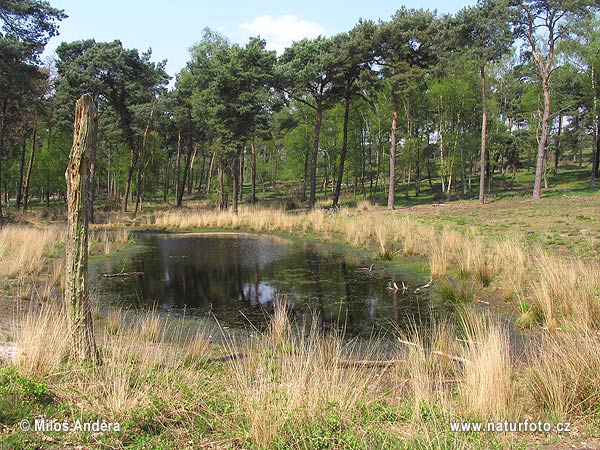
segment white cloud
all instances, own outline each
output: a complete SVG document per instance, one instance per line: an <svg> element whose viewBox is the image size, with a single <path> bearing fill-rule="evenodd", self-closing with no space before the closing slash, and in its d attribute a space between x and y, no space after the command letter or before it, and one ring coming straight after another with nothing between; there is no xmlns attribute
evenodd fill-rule
<svg viewBox="0 0 600 450"><path fill-rule="evenodd" d="M313 38L326 33L325 29L318 23L306 21L294 15L285 15L275 18L268 15L256 17L252 23L244 23L240 25L241 29L249 31L253 35L259 35L266 40L268 50L275 50L280 54L295 41L298 41L304 38Z"/></svg>

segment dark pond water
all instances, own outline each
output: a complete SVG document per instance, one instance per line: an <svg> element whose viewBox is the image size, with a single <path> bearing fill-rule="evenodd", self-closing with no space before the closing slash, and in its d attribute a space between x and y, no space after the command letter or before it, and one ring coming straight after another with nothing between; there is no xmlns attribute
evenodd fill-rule
<svg viewBox="0 0 600 450"><path fill-rule="evenodd" d="M322 245L293 242L277 238L243 234L189 234L185 235L147 235L140 238L142 243L141 251L121 260L107 262L100 270L106 273L139 272L144 274L126 277L100 278L99 289L114 304L127 307L156 307L177 314L204 316L213 315L225 326L263 328L277 294L285 294L293 317L310 319L315 313L323 326L345 325L348 335L367 335L393 329L395 323L404 329L408 321L427 322L430 312L430 303L427 296L413 294L414 287L427 281L424 275L415 275L414 271L391 268L375 261L372 271L367 270L372 261ZM400 286L402 281L411 287L410 292L392 291L387 287L391 281Z"/></svg>

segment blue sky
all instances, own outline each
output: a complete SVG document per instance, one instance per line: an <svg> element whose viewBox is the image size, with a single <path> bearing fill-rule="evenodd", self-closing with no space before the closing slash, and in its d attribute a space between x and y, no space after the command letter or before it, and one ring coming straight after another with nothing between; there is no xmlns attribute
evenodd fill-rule
<svg viewBox="0 0 600 450"><path fill-rule="evenodd" d="M205 27L217 30L234 42L245 43L250 36L261 35L267 42L270 49L281 51L293 41L306 37L315 37L320 34L330 35L351 29L359 19L386 20L404 4L408 7L434 9L444 13L453 13L465 6L475 4L476 0L423 0L419 2L412 0L402 3L385 0L347 0L343 1L305 0L292 2L269 0L262 1L242 0L215 0L211 1L173 0L169 2L153 0L95 0L49 0L52 6L65 10L68 16L60 25L60 35L51 40L44 55L51 55L61 42L93 38L99 41L121 40L126 48L136 48L142 52L152 47L154 61L168 59L167 72L172 76L185 66L189 55L188 48L199 40Z"/></svg>

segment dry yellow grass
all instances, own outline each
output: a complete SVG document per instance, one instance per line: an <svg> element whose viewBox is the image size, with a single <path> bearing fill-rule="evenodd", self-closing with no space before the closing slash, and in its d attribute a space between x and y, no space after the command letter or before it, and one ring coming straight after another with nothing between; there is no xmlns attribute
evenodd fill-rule
<svg viewBox="0 0 600 450"><path fill-rule="evenodd" d="M597 408L600 403L600 356L600 334L578 331L571 333L563 333L559 335L548 334L542 341L539 351L533 356L534 362L528 372L527 382L535 403L535 409L549 415L555 420L562 420L573 421L575 418L597 413Z"/></svg>
<svg viewBox="0 0 600 450"><path fill-rule="evenodd" d="M66 313L63 308L48 306L27 313L22 317L18 318L15 330L17 357L15 362L18 368L24 373L37 376L45 376L59 371L62 365L69 355L71 339L68 330L68 323Z"/></svg>
<svg viewBox="0 0 600 450"><path fill-rule="evenodd" d="M0 228L0 255L2 258L2 264L0 264L0 275L11 276L39 273L44 266L45 257L56 253L65 239L65 232L64 227L54 226L48 226L41 229L30 226L8 225Z"/></svg>
<svg viewBox="0 0 600 450"><path fill-rule="evenodd" d="M151 324L153 339L148 340L148 327L140 327L140 322L118 310L110 312L105 322L100 321L96 331L103 363L91 369L64 371L68 340L65 336L65 318L59 310L45 309L24 319L16 341L20 355L15 364L25 373L52 378L61 373L57 391L63 400L88 414L123 421L142 411L151 409L155 417L195 418L213 393L201 389L190 398L180 386L211 386L225 392L234 406L229 415L212 419L222 428L244 436L244 443L260 448L270 446L282 434L299 436L313 426L331 419L332 404L341 429L352 429L355 419L374 404L413 405L412 439L417 434L434 446L441 443L447 430L447 418L497 419L501 417L518 418L523 410L532 416L569 419L587 414L600 400L600 386L597 375L600 370L599 339L597 334L577 332L558 337L549 335L527 370L511 367L506 330L493 319L467 310L459 315L463 330L460 342L450 321L435 322L430 336L421 335L415 326L398 358L405 362L386 368L347 364L360 353L339 334L324 334L318 327L318 320L313 320L308 328L296 329L290 322L284 297L278 301L268 332L239 343L230 339L226 353L241 356L230 360L213 380L203 380L210 372L199 372L200 365L191 363L209 360L212 354L210 338L203 329L186 333L179 323L159 318L157 311L144 316ZM525 379L531 397L514 397L515 379ZM383 359L372 342L370 348L361 350L360 357L371 361ZM165 403L156 411L156 401Z"/></svg>
<svg viewBox="0 0 600 450"><path fill-rule="evenodd" d="M114 250L119 248L131 240L130 231L128 228L120 227L113 229L94 227L90 233L89 245L91 249L100 249L95 251L109 256Z"/></svg>
<svg viewBox="0 0 600 450"><path fill-rule="evenodd" d="M502 294L505 299L510 299L522 293L527 279L530 268L530 260L527 251L522 243L514 239L504 239L494 242L492 256L497 271L499 272L498 281Z"/></svg>
<svg viewBox="0 0 600 450"><path fill-rule="evenodd" d="M537 279L532 283L533 299L541 314L545 326L553 328L562 324L568 324L584 330L598 328L600 316L600 267L595 263L586 263L579 259L564 259L551 256L542 251L538 251L535 260L535 267L537 274Z"/></svg>
<svg viewBox="0 0 600 450"><path fill-rule="evenodd" d="M96 337L101 351L101 363L91 369L65 370L65 365L69 352L70 337L68 333L67 318L62 309L45 307L24 317L15 332L16 338L17 357L14 362L22 373L45 378L53 378L60 374L60 391L79 408L89 411L98 416L118 420L128 420L134 412L149 406L154 398L165 389L165 385L174 387L170 401L180 401L181 394L175 387L185 377L189 376L186 364L199 360L205 360L210 353L210 339L201 329L190 335L176 324L161 320L156 312L145 313L139 320L126 320L126 313L117 309L109 312L105 321L97 323Z"/></svg>
<svg viewBox="0 0 600 450"><path fill-rule="evenodd" d="M380 385L380 379L375 371L346 366L342 362L353 352L338 334L323 335L318 328L318 320L314 319L308 330L302 329L297 333L292 332L284 302L280 302L269 332L257 337L255 341L243 346L242 353L249 356L243 359L234 359L231 363L231 374L238 404L237 410L249 424L248 437L254 444L263 447L270 445L281 432L286 424L295 427L302 424L327 420L328 405L334 405L341 413L340 422L347 423L358 414L358 408L376 400L374 393Z"/></svg>
<svg viewBox="0 0 600 450"><path fill-rule="evenodd" d="M513 389L511 378L512 372L508 332L502 325L486 316L466 310L460 315L465 337L464 341L465 345L462 353L465 362L462 366L462 380L459 386L460 399L468 415L493 420L502 417L510 417L509 410L509 405L514 405L512 393Z"/></svg>
<svg viewBox="0 0 600 450"><path fill-rule="evenodd" d="M357 202L357 204L356 209L360 211L369 211L373 209L374 207L373 203L369 200L361 200Z"/></svg>
<svg viewBox="0 0 600 450"><path fill-rule="evenodd" d="M436 405L444 408L448 407L448 400L444 386L444 381L451 367L447 364L448 360L440 357L433 352L446 345L443 344L452 339L451 335L452 331L447 328L446 323L442 323L441 326L435 325L430 338L424 337L415 325L408 334L401 339L401 345L405 347L406 351L400 353L400 358L404 357L406 361L406 366L400 366L397 375L400 383L406 375L409 389L407 395L412 399L413 419L419 422L422 418L422 405Z"/></svg>

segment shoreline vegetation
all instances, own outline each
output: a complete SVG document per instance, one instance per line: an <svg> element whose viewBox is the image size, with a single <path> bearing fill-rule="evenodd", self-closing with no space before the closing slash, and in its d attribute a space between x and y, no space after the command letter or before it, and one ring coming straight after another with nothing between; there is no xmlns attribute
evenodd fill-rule
<svg viewBox="0 0 600 450"><path fill-rule="evenodd" d="M430 336L415 326L396 340L395 354L385 353L375 339L358 352L357 344L338 333L323 333L308 324L290 323L283 298L276 305L268 330L242 340L221 329L219 340L202 328L196 330L151 311L132 318L116 309L95 318L95 332L102 357L99 366L69 367L67 327L60 300L64 230L60 225L8 225L0 229L0 251L3 256L2 279L17 286L15 297L43 304L38 308L24 308L12 333L17 354L0 365L2 439L9 448L61 447L72 444L90 448L339 448L527 448L537 442L550 447L553 442L581 442L598 438L600 410L600 333L600 269L597 261L565 251L549 251L508 232L495 234L484 228L434 220L417 214L390 213L365 201L353 208L292 213L276 209L241 207L238 214L208 211L202 208L148 212L129 223L117 216L91 228L91 254L108 255L131 241L131 229L182 231L217 230L283 234L345 244L371 252L375 260L400 260L405 254L428 258L434 298L457 306L454 317L434 317ZM572 433L458 433L450 431L449 422L525 421L572 422ZM102 433L20 432L18 420L35 417L51 419L120 422L120 430ZM507 319L533 336L525 358L519 358L509 344ZM490 304L489 308L475 308L476 303Z"/></svg>

